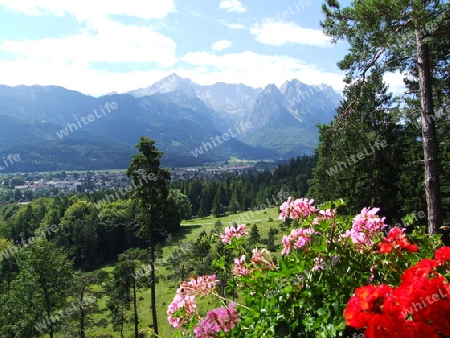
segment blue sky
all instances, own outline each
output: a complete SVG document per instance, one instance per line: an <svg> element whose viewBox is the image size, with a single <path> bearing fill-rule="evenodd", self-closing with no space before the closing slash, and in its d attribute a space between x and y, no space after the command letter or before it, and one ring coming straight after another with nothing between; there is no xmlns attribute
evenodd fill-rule
<svg viewBox="0 0 450 338"><path fill-rule="evenodd" d="M295 78L307 84L316 85L325 83L340 91L343 87L343 74L335 64L346 54L346 43L331 44L330 39L323 35L319 22L323 19L320 0L103 0L0 0L0 83L8 85L57 85L96 96L115 91L120 93L150 85L173 72L201 84L211 84L216 82L241 83L255 87L263 87L271 83L278 85Z"/></svg>

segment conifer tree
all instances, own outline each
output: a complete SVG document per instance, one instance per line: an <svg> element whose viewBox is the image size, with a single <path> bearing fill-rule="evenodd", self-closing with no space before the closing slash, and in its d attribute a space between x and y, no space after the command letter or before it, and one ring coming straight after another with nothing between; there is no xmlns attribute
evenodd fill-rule
<svg viewBox="0 0 450 338"><path fill-rule="evenodd" d="M258 244L261 238L260 237L260 236L258 228L256 224L253 224L253 225L250 232L249 244L253 247L256 246L257 242Z"/></svg>
<svg viewBox="0 0 450 338"><path fill-rule="evenodd" d="M153 327L155 334L158 334L158 328L156 308L156 287L155 264L155 247L158 241L164 237L165 233L164 226L168 216L168 201L169 191L167 185L171 177L170 172L166 169L160 168L160 160L162 153L158 151L155 145L155 141L145 137L141 137L140 141L136 147L139 151L139 154L133 156L130 165L127 170L127 176L131 178L135 186L133 191L133 195L139 202L143 211L140 221L140 227L139 234L149 240L151 273L150 278L151 304Z"/></svg>
<svg viewBox="0 0 450 338"><path fill-rule="evenodd" d="M387 88L383 83L381 73L374 72L368 77L366 86L361 90L356 86L348 86L344 92L345 98L338 107L336 118L328 125L319 126L319 139L320 143L317 151L318 161L314 173L314 177L311 181L310 195L320 201L334 200L341 197L348 202L348 213L358 213L364 206L373 205L382 207L384 215L398 219L402 215L398 213L398 200L390 197L399 196L398 183L400 176L400 165L403 161L402 156L402 128L397 124L391 108L392 100L391 95L387 93ZM346 108L352 100L357 100L349 112Z"/></svg>
<svg viewBox="0 0 450 338"><path fill-rule="evenodd" d="M447 1L423 0L388 0L384 1L362 0L353 1L349 7L342 8L337 0L327 0L323 7L325 19L322 23L326 34L332 37L334 41L345 39L350 45L349 52L338 65L342 69L347 71L345 82L359 86L360 90L365 86L367 78L375 68L384 72L391 71L403 71L410 76L414 76L418 85L410 94L420 99L420 115L422 126L422 139L424 158L424 185L427 202L428 220L428 230L430 234L437 233L443 222L438 166L438 141L435 121L436 117L435 111L437 103L433 98L433 89L440 72L445 68L448 56L437 56L435 47L443 41L448 41L449 31L449 7ZM358 100L358 94L343 112L348 113ZM442 88L439 88L437 96L442 95Z"/></svg>
<svg viewBox="0 0 450 338"><path fill-rule="evenodd" d="M214 216L215 217L220 217L222 216L224 212L222 203L221 202L221 188L219 184L219 188L217 190L213 200L211 212Z"/></svg>

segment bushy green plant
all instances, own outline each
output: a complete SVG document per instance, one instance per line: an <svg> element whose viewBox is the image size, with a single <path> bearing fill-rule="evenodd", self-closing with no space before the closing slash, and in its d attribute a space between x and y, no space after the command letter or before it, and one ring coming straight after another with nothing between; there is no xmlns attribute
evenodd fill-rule
<svg viewBox="0 0 450 338"><path fill-rule="evenodd" d="M283 236L281 258L273 257L270 251L263 248L254 248L251 252L245 251L248 231L244 225L227 227L221 237L222 241L235 255L234 265L230 269L223 258L217 259L214 264L226 271L232 271L233 278L228 281L227 291L238 296L234 302L218 295L215 289L219 282L215 276L202 276L183 283L178 290L175 298L168 310L169 321L172 326L180 328L184 335L202 337L341 337L347 325L343 313L355 289L362 285L373 284L398 284L403 271L423 258L432 255L433 250L440 245L439 236L426 236L424 228L415 228L407 237L403 229L394 228L388 233L389 226L384 223L385 219L378 215L379 208L365 208L354 218L337 215L337 209L345 204L342 200L326 203L317 208L313 206L314 200L300 199L293 201L289 198L280 208L280 218L290 225L288 234ZM225 306L201 316L196 309L196 297L219 297Z"/></svg>

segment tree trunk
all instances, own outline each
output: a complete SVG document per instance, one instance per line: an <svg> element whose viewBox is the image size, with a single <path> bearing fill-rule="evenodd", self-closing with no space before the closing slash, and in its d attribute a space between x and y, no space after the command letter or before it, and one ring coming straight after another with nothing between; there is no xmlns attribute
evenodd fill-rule
<svg viewBox="0 0 450 338"><path fill-rule="evenodd" d="M48 317L50 319L49 336L51 338L55 337L54 336L53 321L51 320L51 316L52 310L51 312L50 297L45 287L44 286L42 287L44 292L45 304Z"/></svg>
<svg viewBox="0 0 450 338"><path fill-rule="evenodd" d="M120 316L121 314L120 330L121 338L125 338L123 333L125 320L124 310L125 306L124 304L124 300L122 300L121 308L120 312L121 310Z"/></svg>
<svg viewBox="0 0 450 338"><path fill-rule="evenodd" d="M155 245L153 236L153 232L149 235L153 238L150 239L150 252L151 258L150 256L151 273L150 277L151 279L150 283L151 291L151 305L152 317L154 332L157 336L159 334L158 331L157 315L156 310L156 289L155 268L154 264L155 260Z"/></svg>
<svg viewBox="0 0 450 338"><path fill-rule="evenodd" d="M438 167L438 148L432 92L432 78L430 68L430 58L428 46L423 40L423 33L420 27L416 27L415 31L416 35L417 51L417 61L420 91L422 130L424 156L425 178L425 191L427 203L428 221L428 234L437 234L443 223Z"/></svg>
<svg viewBox="0 0 450 338"><path fill-rule="evenodd" d="M85 328L86 314L84 309L83 308L83 304L85 291L85 287L83 286L81 290L79 302L80 308L79 307L80 312L79 319L79 330L80 338L85 338L86 334L85 333Z"/></svg>
<svg viewBox="0 0 450 338"><path fill-rule="evenodd" d="M134 316L135 335L135 338L139 338L139 324L138 311L137 300L136 283L136 279L132 278L133 286L133 298ZM132 271L135 273L136 273L136 271Z"/></svg>

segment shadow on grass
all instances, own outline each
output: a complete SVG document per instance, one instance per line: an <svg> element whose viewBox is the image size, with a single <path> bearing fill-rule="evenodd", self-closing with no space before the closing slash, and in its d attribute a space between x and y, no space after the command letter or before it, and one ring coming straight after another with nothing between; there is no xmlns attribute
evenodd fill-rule
<svg viewBox="0 0 450 338"><path fill-rule="evenodd" d="M176 241L180 241L185 240L188 236L192 234L194 230L195 230L200 228L204 226L200 224L191 224L187 225L181 225L180 229L175 233L171 234L173 235L173 240Z"/></svg>

